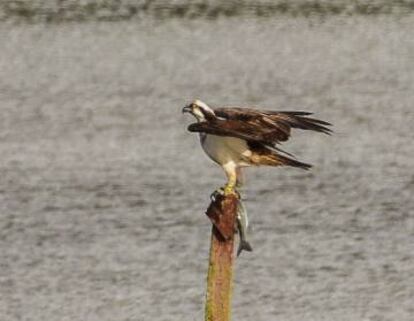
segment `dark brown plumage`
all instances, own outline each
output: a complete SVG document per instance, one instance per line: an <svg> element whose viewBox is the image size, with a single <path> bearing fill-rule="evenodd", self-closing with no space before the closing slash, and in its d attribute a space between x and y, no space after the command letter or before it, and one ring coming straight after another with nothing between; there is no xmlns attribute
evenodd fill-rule
<svg viewBox="0 0 414 321"><path fill-rule="evenodd" d="M307 130L330 134L329 123L321 120L309 117L312 113L300 111L274 111L235 107L212 108L200 100L195 101L184 107L183 112L188 112L196 116L197 122L189 125L188 130L192 132L199 132L202 146L207 155L224 169L228 178L226 189L230 191L239 180L242 167L266 165L271 166L278 166L285 165L305 169L309 169L311 165L298 161L290 154L285 152L278 147L280 143L287 141L290 137L292 128Z"/></svg>
<svg viewBox="0 0 414 321"><path fill-rule="evenodd" d="M312 113L297 111L276 111L258 110L249 108L229 107L213 109L216 116L215 118L211 118L206 121L192 124L187 129L192 132L203 132L220 136L231 136L251 141L260 142L267 146L274 147L281 142L287 141L290 136L291 128L296 128L306 130L311 130L328 134L332 133L330 129L326 127L332 125L324 121L308 117Z"/></svg>

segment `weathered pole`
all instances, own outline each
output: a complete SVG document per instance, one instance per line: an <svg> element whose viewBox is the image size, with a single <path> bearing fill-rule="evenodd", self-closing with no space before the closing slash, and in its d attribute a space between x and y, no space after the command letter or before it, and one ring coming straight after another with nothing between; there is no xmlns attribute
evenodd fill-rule
<svg viewBox="0 0 414 321"><path fill-rule="evenodd" d="M235 226L237 214L237 207L238 199L236 194L225 195L219 195L212 201L206 213L213 224L212 230L210 252L207 282L207 287L205 313L205 321L230 321L233 273L234 253L234 242Z"/></svg>

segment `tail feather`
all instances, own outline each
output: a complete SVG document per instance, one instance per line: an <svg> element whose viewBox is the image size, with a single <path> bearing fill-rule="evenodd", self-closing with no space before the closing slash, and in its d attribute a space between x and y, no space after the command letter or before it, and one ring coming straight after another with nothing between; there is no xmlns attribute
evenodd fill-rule
<svg viewBox="0 0 414 321"><path fill-rule="evenodd" d="M280 154L264 146L260 147L256 146L254 151L251 157L250 156L250 161L255 165L281 166L290 166L300 168L306 170L308 170L313 166L311 165Z"/></svg>
<svg viewBox="0 0 414 321"><path fill-rule="evenodd" d="M275 164L276 166L281 165L295 167L300 168L305 170L309 170L312 166L312 165L284 156L279 154L274 153L273 152L272 157L275 161L278 164Z"/></svg>

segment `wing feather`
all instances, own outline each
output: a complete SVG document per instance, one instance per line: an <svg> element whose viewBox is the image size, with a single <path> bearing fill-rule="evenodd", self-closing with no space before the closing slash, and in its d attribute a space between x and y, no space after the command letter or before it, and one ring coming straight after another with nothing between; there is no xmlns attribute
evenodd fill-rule
<svg viewBox="0 0 414 321"><path fill-rule="evenodd" d="M321 132L329 135L332 131L326 126L330 126L331 124L327 122L306 116L313 115L309 112L299 111L279 111L259 110L250 108L230 107L224 107L222 108L216 108L214 111L217 116L229 120L242 122L257 126L259 130L266 130L265 136L268 140L272 141L273 145L287 140L290 136L291 128L296 128L306 130L311 130Z"/></svg>
<svg viewBox="0 0 414 321"><path fill-rule="evenodd" d="M202 122L192 124L187 128L191 132L201 132L221 136L229 136L238 138L253 142L259 142L271 147L275 147L278 143L283 142L289 139L292 127L305 130L311 130L329 134L332 132L327 126L332 125L327 122L309 117L312 113L300 111L278 111L258 110L250 108L231 107L215 108L214 112L217 118Z"/></svg>
<svg viewBox="0 0 414 321"><path fill-rule="evenodd" d="M271 145L273 144L272 135L270 131L265 129L261 128L254 124L245 123L240 121L226 120L216 120L212 121L193 123L188 126L188 130L191 132L202 132L215 135L222 136L227 136L239 138L248 141L262 142Z"/></svg>

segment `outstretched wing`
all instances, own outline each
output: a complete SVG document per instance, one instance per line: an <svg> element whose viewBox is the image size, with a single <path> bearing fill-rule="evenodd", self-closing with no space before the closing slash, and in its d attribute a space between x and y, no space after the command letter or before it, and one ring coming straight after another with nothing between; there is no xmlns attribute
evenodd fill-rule
<svg viewBox="0 0 414 321"><path fill-rule="evenodd" d="M329 123L315 119L307 117L311 113L303 112L285 112L263 111L253 109L241 108L218 108L214 110L218 118L205 122L191 124L187 129L192 132L203 132L220 136L229 136L244 139L248 141L259 142L270 146L274 146L278 143L289 140L291 128L298 128L308 130L312 130L329 134L331 130L324 126L329 126Z"/></svg>
<svg viewBox="0 0 414 321"><path fill-rule="evenodd" d="M228 107L214 109L216 116L228 119L245 121L257 123L261 125L273 127L274 131L279 133L281 139L278 141L284 141L288 139L290 135L291 128L296 128L304 130L311 130L328 134L332 132L327 126L331 126L331 124L327 122L309 117L313 113L300 111L281 111L259 110L248 108Z"/></svg>
<svg viewBox="0 0 414 321"><path fill-rule="evenodd" d="M188 126L188 130L191 132L202 132L219 136L227 136L239 138L248 141L261 142L270 145L274 143L273 135L271 130L264 128L260 128L258 125L235 120L223 120L217 119L212 121L204 122L194 123Z"/></svg>

